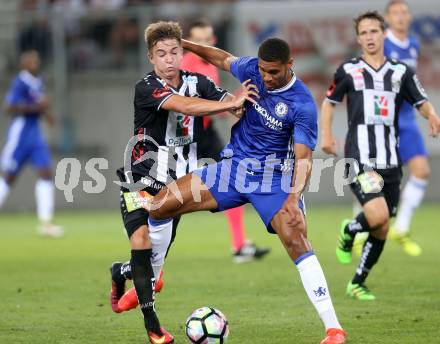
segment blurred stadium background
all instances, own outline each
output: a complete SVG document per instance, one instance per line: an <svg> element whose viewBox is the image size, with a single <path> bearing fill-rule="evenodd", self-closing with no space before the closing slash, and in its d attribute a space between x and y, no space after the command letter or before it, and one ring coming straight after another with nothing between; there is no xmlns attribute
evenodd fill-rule
<svg viewBox="0 0 440 344"><path fill-rule="evenodd" d="M21 51L33 48L40 52L44 63L43 74L48 91L54 104L53 112L58 120L56 126L48 130L49 140L55 156L55 164L64 157L77 157L83 166L78 187L73 191L74 203L67 203L61 191L57 193L57 208L104 208L117 210L117 188L114 170L121 165L124 148L132 132L132 104L134 85L150 68L146 60L146 50L143 38L143 29L152 21L160 19L178 20L184 28L195 18L204 17L212 21L215 26L219 46L239 55L254 55L260 42L268 36L281 36L291 44L296 62L295 71L312 89L318 103L322 100L336 66L344 59L356 54L357 47L351 18L363 10L372 9L384 11L385 1L348 1L341 0L317 1L187 1L105 0L0 0L0 98L4 96L11 79L18 69L18 57ZM414 18L411 31L420 39L422 46L418 74L428 93L433 104L440 110L440 6L437 0L409 1ZM104 192L96 194L86 194L82 189L82 182L90 179L84 171L84 163L91 157L104 158L109 162L108 170L101 171L106 177L107 183ZM34 208L34 197L22 197L32 191L35 178L31 170L26 169L5 205L5 210L25 210ZM348 191L344 197L336 197L333 185L333 168L323 171L319 192L308 192L308 202L332 203L348 202L352 199ZM440 201L440 145L438 140L426 137L433 173L426 197L427 201ZM345 106L339 106L335 126L338 137L343 140L346 127ZM229 76L222 73L223 86L233 91L239 84ZM229 134L229 123L217 119L216 124L226 141ZM3 143L9 118L3 114L0 119L0 136ZM423 133L427 133L426 121L419 118ZM325 158L318 148L314 158Z"/></svg>
<svg viewBox="0 0 440 344"><path fill-rule="evenodd" d="M313 90L317 103L321 103L337 64L358 52L351 18L363 10L376 9L383 12L386 1L366 0L257 1L51 0L0 0L0 98L4 98L11 79L18 70L19 52L32 48L39 51L43 58L43 77L54 105L53 113L57 119L56 127L46 129L56 165L63 158L78 158L82 165L79 185L73 192L74 202L68 203L61 191L57 191L56 208L56 222L66 228L66 238L56 241L37 238L35 231L36 217L33 212L35 205L33 191L36 177L29 167L24 171L0 213L0 343L40 343L85 344L146 342L139 310L118 315L112 313L108 304L109 277L108 268L113 259L128 259L129 250L120 219L115 169L122 165L124 150L133 128L133 93L135 84L149 69L143 37L144 28L154 20L177 20L185 27L196 18L207 17L215 26L219 46L239 55L255 55L260 42L271 35L288 39L296 60L295 71ZM273 249L269 257L258 264L232 265L225 217L219 214L202 213L185 216L181 227L184 231L178 237L166 265L166 286L158 298L158 307L162 321L176 337L177 344L184 342L184 320L196 306L212 304L226 313L231 325L231 343L289 343L318 343L323 331L315 313L310 306L292 265L276 237L267 235L257 215L249 210L245 218L249 237ZM433 204L421 206L414 219L414 235L423 247L424 254L416 259L405 255L395 243L388 243L383 257L384 263L376 267L371 282L380 299L362 307L344 295L345 286L354 266L339 266L334 256L337 229L342 218L350 214L351 192L346 188L344 197L337 197L333 183L334 169L323 170L319 192L308 192L310 238L324 268L339 316L349 334L349 342L370 344L439 343L440 322L437 266L440 258L437 241L440 194L440 141L427 137L432 174L426 200ZM440 112L440 4L438 0L409 0L413 16L412 32L422 43L418 74L436 108ZM107 182L103 192L92 194L83 192L82 182L92 180L85 172L84 165L91 158L104 158L109 162L107 170L101 170ZM342 142L346 129L346 115L344 105L337 108L335 131ZM1 112L0 121L0 141L3 146L9 118ZM232 91L239 85L235 80L223 72L221 85ZM226 142L230 124L220 118L215 123ZM419 118L423 133L427 134L427 122ZM317 148L315 158L327 159Z"/></svg>

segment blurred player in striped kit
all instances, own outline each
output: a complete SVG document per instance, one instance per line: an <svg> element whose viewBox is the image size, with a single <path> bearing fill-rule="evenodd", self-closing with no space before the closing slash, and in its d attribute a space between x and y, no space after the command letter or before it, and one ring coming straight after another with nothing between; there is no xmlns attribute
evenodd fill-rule
<svg viewBox="0 0 440 344"><path fill-rule="evenodd" d="M39 54L35 51L27 51L20 56L21 71L13 80L6 97L6 112L12 116L12 120L7 135L6 143L1 154L1 163L2 177L0 177L0 209L9 194L12 185L25 164L30 161L37 172L38 178L35 187L35 191L37 214L40 221L39 233L46 236L59 237L63 235L62 228L53 224L52 220L54 211L54 186L51 169L51 158L49 149L40 126L40 121L43 117L48 120L49 124L53 124L53 118L49 113L49 102L44 93L43 81L38 75L40 64Z"/></svg>
<svg viewBox="0 0 440 344"><path fill-rule="evenodd" d="M400 131L398 119L401 107L405 101L412 104L429 123L429 134L435 138L440 132L440 120L412 68L402 62L384 56L385 20L379 13L370 11L362 14L355 19L355 27L358 41L362 49L362 56L345 61L336 71L334 81L327 93L327 97L322 106L322 149L329 154L336 154L336 142L332 132L333 109L347 94L348 131L345 144L345 158L353 159L346 169L348 177L351 168L355 175L350 187L364 210L353 219L342 221L336 253L339 263L346 264L351 263L354 238L360 233L368 232L368 237L363 247L360 261L353 278L348 284L346 292L348 296L365 301L372 300L376 298L365 285L365 281L381 256L389 228L390 219L396 215L400 195L401 169L402 162L399 156L399 137Z"/></svg>
<svg viewBox="0 0 440 344"><path fill-rule="evenodd" d="M399 151L402 164L408 166L410 174L409 178L402 192L400 204L395 223L391 227L389 236L397 242L409 256L418 256L422 253L422 249L416 242L412 240L409 234L411 221L415 212L422 202L428 182L430 171L427 151L421 134L416 121L415 111L412 105L405 101L400 109L398 125L400 132ZM386 6L385 17L388 26L384 46L384 52L387 57L404 62L415 71L420 53L420 45L416 37L409 34L409 30L411 22L411 16L408 4L402 0L392 0ZM360 254L366 236L356 236L355 251ZM356 214L360 211L355 206L354 210Z"/></svg>

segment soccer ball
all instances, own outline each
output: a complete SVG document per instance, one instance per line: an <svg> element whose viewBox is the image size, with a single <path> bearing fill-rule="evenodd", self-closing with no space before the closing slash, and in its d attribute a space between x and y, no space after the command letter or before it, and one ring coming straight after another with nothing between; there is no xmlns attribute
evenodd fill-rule
<svg viewBox="0 0 440 344"><path fill-rule="evenodd" d="M188 318L186 322L186 334L191 343L198 344L221 344L225 342L229 334L229 326L226 317L217 309L210 307L202 307L195 310Z"/></svg>

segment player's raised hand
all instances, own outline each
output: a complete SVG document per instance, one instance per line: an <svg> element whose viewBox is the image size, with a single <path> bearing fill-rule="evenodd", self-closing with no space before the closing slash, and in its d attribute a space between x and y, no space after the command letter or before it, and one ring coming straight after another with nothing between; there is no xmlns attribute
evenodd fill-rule
<svg viewBox="0 0 440 344"><path fill-rule="evenodd" d="M258 89L256 85L252 84L250 79L247 80L243 82L240 90L240 94L239 94L236 99L239 103L240 101L240 106L244 105L245 101L247 100L255 104L257 103L256 100L260 98Z"/></svg>
<svg viewBox="0 0 440 344"><path fill-rule="evenodd" d="M46 97L44 97L38 102L36 106L37 110L38 111L43 113L47 111L49 109L50 105L49 99Z"/></svg>
<svg viewBox="0 0 440 344"><path fill-rule="evenodd" d="M437 115L433 114L431 115L430 115L428 119L429 123L429 135L433 137L437 137L438 134L440 134L440 119Z"/></svg>
<svg viewBox="0 0 440 344"><path fill-rule="evenodd" d="M287 199L284 203L280 211L283 218L287 225L294 227L296 227L301 224L304 220L303 218L303 214L300 208L299 207L298 202L295 198L293 201L289 198L287 198Z"/></svg>
<svg viewBox="0 0 440 344"><path fill-rule="evenodd" d="M242 105L242 107L233 109L231 112L235 118L236 117L237 119L241 119L245 113L245 109Z"/></svg>
<svg viewBox="0 0 440 344"><path fill-rule="evenodd" d="M324 134L322 137L321 144L321 148L325 153L330 155L337 156L337 151L338 145L337 141L332 134Z"/></svg>
<svg viewBox="0 0 440 344"><path fill-rule="evenodd" d="M49 125L49 126L53 127L56 123L56 121L53 115L49 113L45 113L44 116L44 117Z"/></svg>

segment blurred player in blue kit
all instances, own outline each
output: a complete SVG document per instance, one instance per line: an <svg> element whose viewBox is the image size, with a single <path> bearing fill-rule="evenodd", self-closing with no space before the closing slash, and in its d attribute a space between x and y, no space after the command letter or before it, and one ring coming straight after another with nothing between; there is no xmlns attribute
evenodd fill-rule
<svg viewBox="0 0 440 344"><path fill-rule="evenodd" d="M20 57L21 71L13 80L6 97L5 104L6 112L13 117L6 138L6 142L1 155L1 163L2 177L0 177L0 209L9 194L12 185L26 163L30 162L37 173L38 177L35 187L35 193L37 213L40 222L39 233L46 236L59 237L63 235L62 228L52 223L54 208L54 195L55 191L51 169L51 155L40 125L41 118L46 118L49 124L53 125L53 119L49 112L49 102L44 92L44 85L42 80L38 75L40 64L39 54L35 51L26 51Z"/></svg>
<svg viewBox="0 0 440 344"><path fill-rule="evenodd" d="M402 105L399 114L400 145L399 150L402 163L408 166L410 174L409 178L402 192L401 201L395 222L390 231L390 237L398 242L407 254L414 256L420 255L422 251L420 246L410 238L409 234L412 217L422 201L427 187L430 170L427 151L421 134L417 124L413 106L405 101ZM393 0L388 3L386 10L386 19L388 28L384 46L385 56L404 62L415 71L417 67L417 61L420 54L420 44L415 36L408 34L411 22L411 14L407 3L402 0Z"/></svg>
<svg viewBox="0 0 440 344"><path fill-rule="evenodd" d="M154 222L171 218L187 213L201 210L222 211L248 203L253 205L270 233L276 233L298 270L308 297L316 309L325 326L327 334L321 344L345 344L346 336L337 319L322 268L307 238L307 230L304 200L302 194L311 172L311 159L317 138L317 109L312 96L306 86L292 71L293 61L288 43L275 37L264 41L259 47L258 58L250 57L238 58L223 50L183 40L183 47L219 68L229 72L241 82L249 79L258 88L259 96L254 103L250 102L245 105L245 114L232 128L230 143L224 148L222 161L197 170L181 178L160 191L154 198L149 220L150 231L154 231ZM178 196L171 190L179 190ZM201 186L195 191L194 184Z"/></svg>

